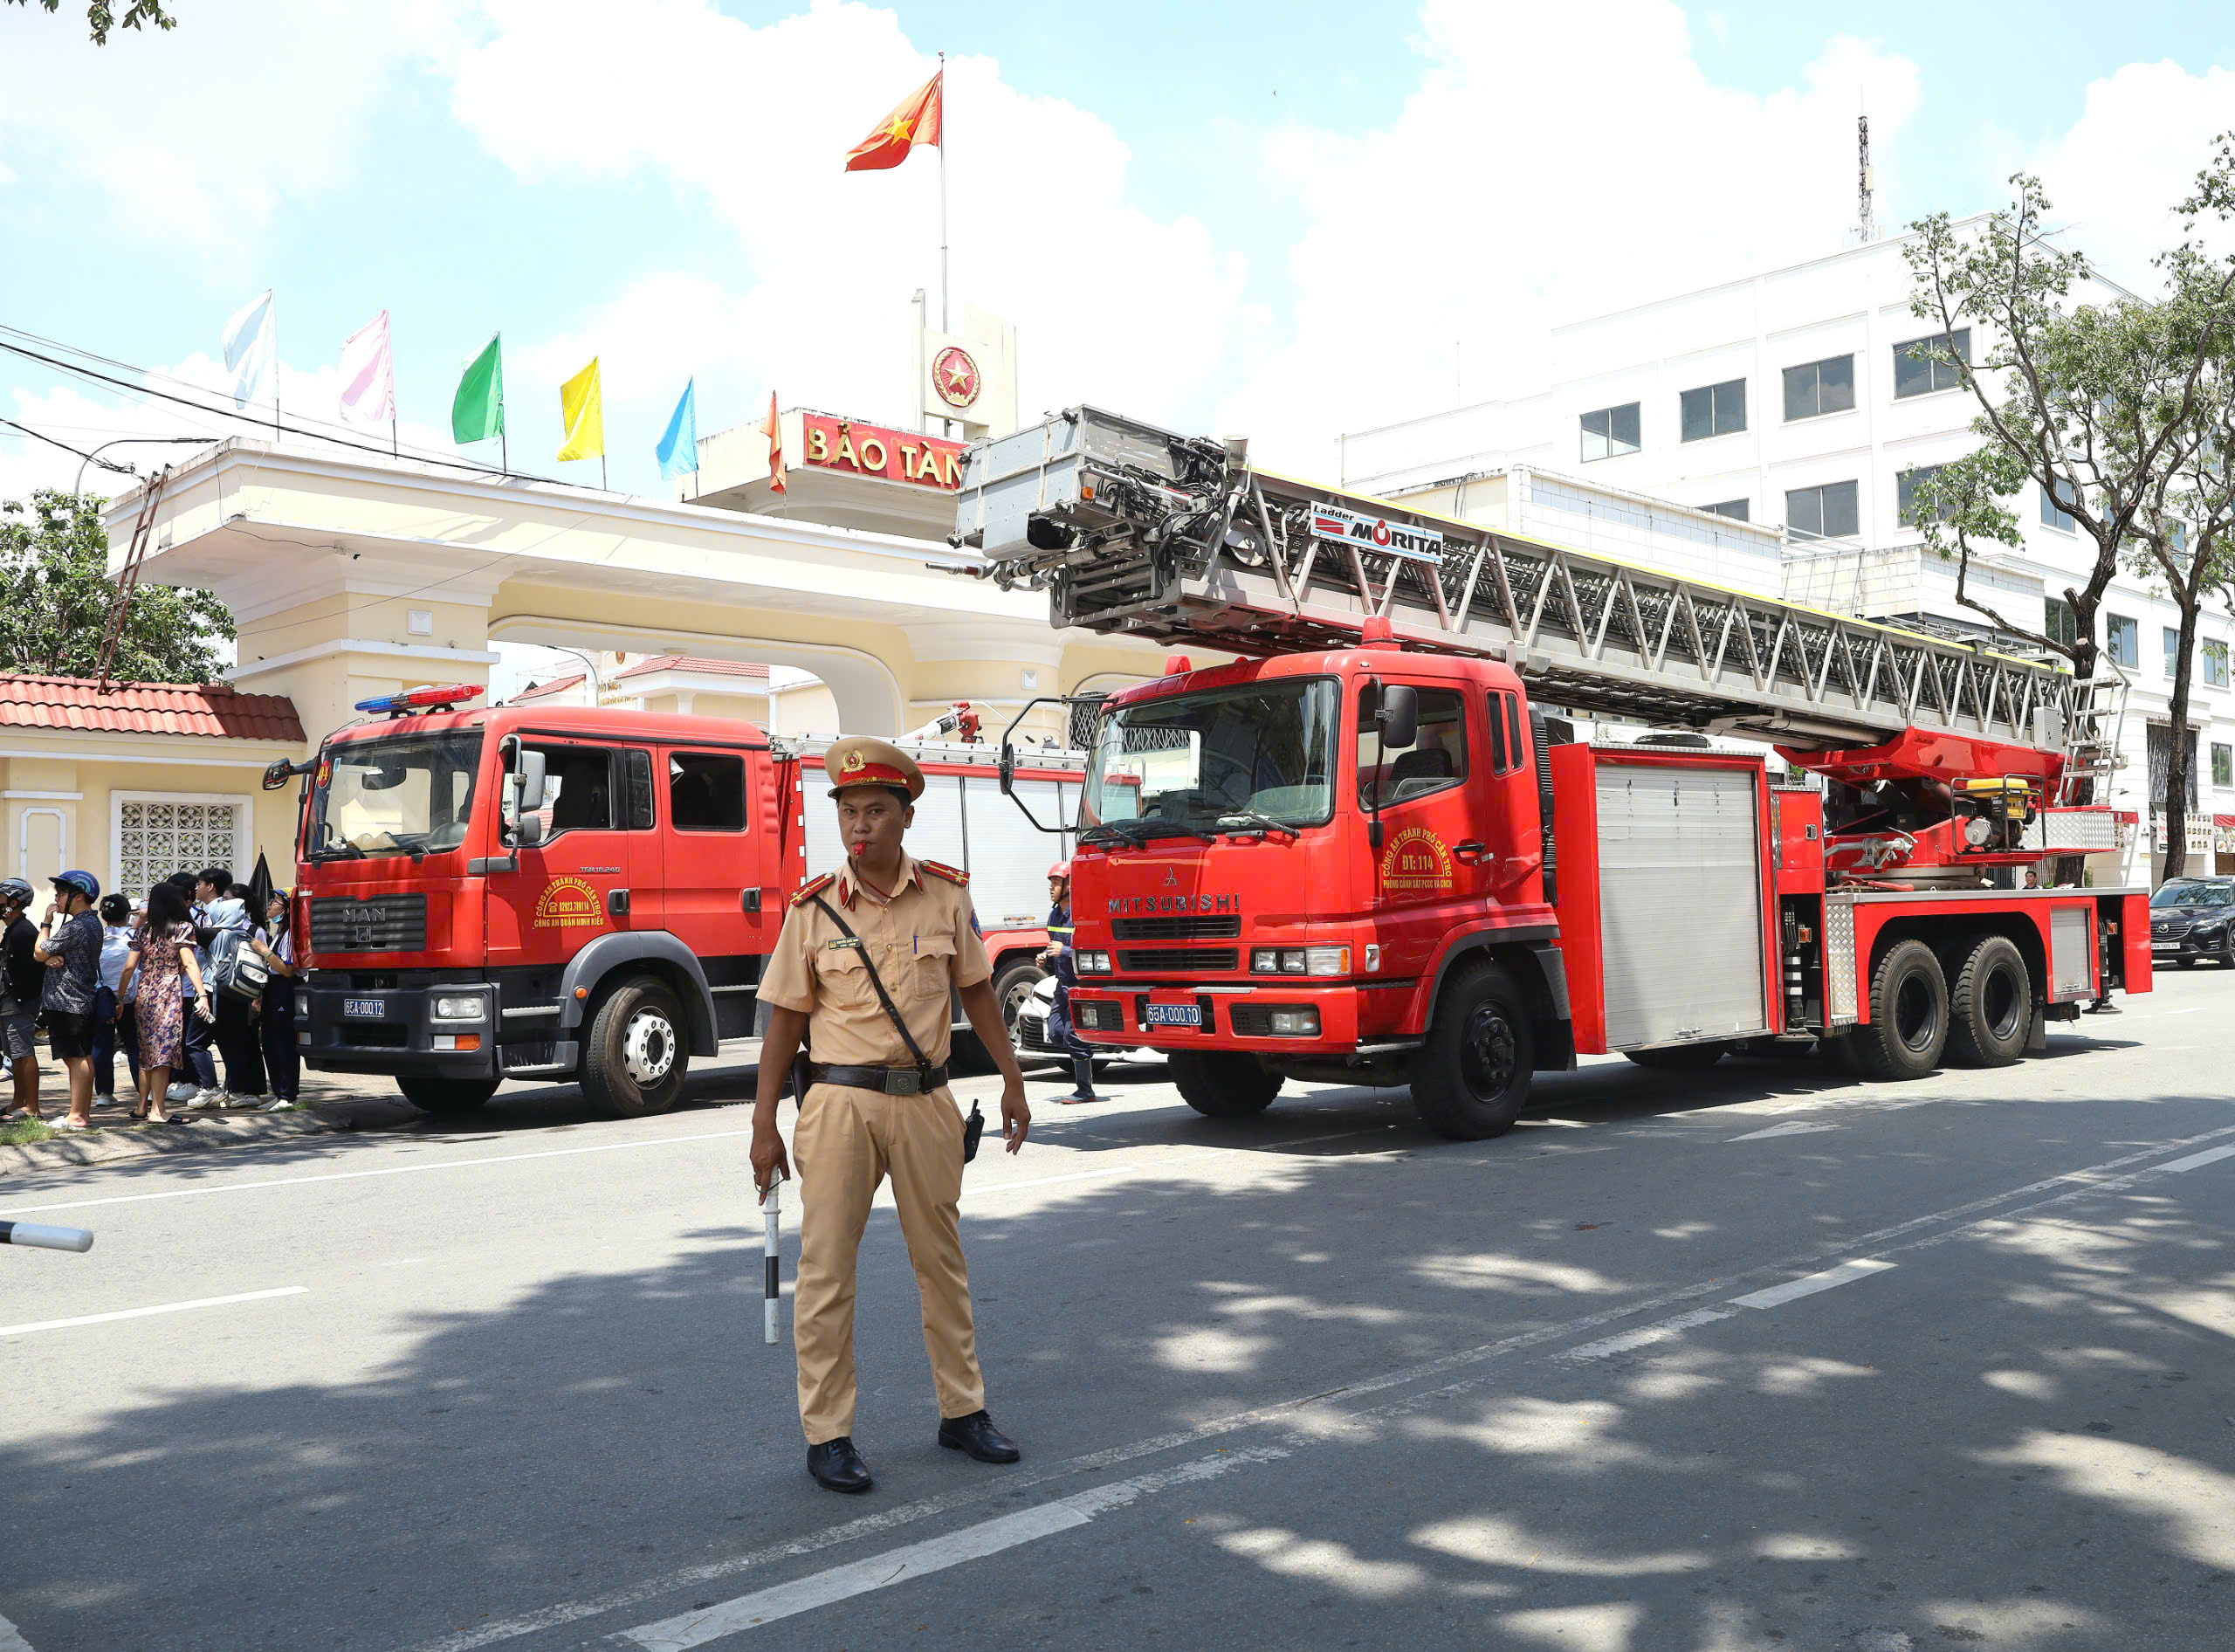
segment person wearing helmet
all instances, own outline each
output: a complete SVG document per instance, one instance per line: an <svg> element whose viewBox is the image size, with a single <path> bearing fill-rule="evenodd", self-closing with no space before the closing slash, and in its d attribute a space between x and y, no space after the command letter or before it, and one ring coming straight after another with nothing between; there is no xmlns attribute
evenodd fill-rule
<svg viewBox="0 0 2235 1652"><path fill-rule="evenodd" d="M68 1112L54 1125L57 1129L82 1130L90 1126L93 1087L91 1057L93 1040L93 1019L99 992L102 931L94 906L100 893L98 881L87 871L70 869L52 878L54 899L34 945L34 955L45 969L41 1002L46 1015L51 1050L65 1066L69 1089Z"/></svg>
<svg viewBox="0 0 2235 1652"><path fill-rule="evenodd" d="M1049 1037L1068 1055L1072 1063L1075 1086L1071 1094L1056 1098L1060 1105L1083 1105L1099 1101L1092 1084L1093 1047L1079 1037L1070 1017L1069 992L1076 983L1071 940L1073 931L1069 862L1062 861L1051 865L1047 873L1051 906L1046 923L1051 943L1039 957L1052 968L1057 982L1049 1024Z"/></svg>
<svg viewBox="0 0 2235 1652"><path fill-rule="evenodd" d="M32 886L22 878L0 879L0 1050L10 1063L12 1087L11 1112L23 1112L34 1119L41 1118L39 1094L40 1077L32 1036L45 972L33 954L38 933L25 914L35 898Z"/></svg>

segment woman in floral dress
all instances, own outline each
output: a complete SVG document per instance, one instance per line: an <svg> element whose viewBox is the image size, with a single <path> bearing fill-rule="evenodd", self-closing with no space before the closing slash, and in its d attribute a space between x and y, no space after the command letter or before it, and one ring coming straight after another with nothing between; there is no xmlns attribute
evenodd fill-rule
<svg viewBox="0 0 2235 1652"><path fill-rule="evenodd" d="M169 1122L166 1108L171 1070L183 1061L184 1006L179 983L182 974L192 983L195 1012L209 1019L211 1010L208 989L200 974L187 902L176 886L162 882L149 891L145 918L137 933L120 981L120 999L137 977L139 985L136 1010L141 1043L141 1090L147 1118L155 1124Z"/></svg>

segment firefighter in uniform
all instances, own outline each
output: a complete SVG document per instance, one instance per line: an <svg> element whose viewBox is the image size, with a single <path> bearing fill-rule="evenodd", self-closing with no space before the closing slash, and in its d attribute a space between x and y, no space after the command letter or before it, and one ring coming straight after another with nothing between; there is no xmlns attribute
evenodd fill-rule
<svg viewBox="0 0 2235 1652"><path fill-rule="evenodd" d="M1001 1130L1009 1153L1021 1147L1031 1120L1020 1067L1007 1040L962 871L907 856L901 843L925 783L916 762L887 742L855 737L833 744L825 758L847 858L842 871L811 880L793 899L758 995L773 1010L762 1046L750 1155L759 1189L791 1170L776 1125L778 1096L804 1037L809 1077L794 1135L802 1179L801 1245L794 1304L798 1389L810 1476L831 1491L866 1492L872 1476L852 1442L856 1394L853 1333L857 1250L877 1187L889 1175L921 1301L923 1331L940 1408L938 1442L983 1462L1015 1463L1021 1455L987 1414L958 1216L966 1125L946 1084L952 987L1002 1077Z"/></svg>

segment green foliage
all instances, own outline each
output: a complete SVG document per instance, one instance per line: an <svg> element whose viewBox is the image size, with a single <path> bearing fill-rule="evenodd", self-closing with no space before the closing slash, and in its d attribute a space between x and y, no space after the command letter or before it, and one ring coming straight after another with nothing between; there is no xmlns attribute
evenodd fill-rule
<svg viewBox="0 0 2235 1652"><path fill-rule="evenodd" d="M149 22L165 31L175 27L175 19L163 10L162 0L126 0L121 17L107 0L89 0L88 17L93 43L104 46L112 29L120 26L138 30ZM60 0L38 0L49 13L59 10ZM29 0L9 0L9 3L24 4Z"/></svg>
<svg viewBox="0 0 2235 1652"><path fill-rule="evenodd" d="M0 671L93 678L116 588L107 571L107 546L100 498L41 489L27 506L18 500L0 504ZM221 667L217 644L235 638L235 626L224 605L210 591L141 583L135 591L109 673L113 680L182 683L209 682Z"/></svg>

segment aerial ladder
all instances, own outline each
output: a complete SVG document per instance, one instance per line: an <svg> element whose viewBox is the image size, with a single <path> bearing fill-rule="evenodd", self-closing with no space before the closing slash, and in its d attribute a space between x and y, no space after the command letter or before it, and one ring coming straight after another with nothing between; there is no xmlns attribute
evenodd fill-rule
<svg viewBox="0 0 2235 1652"><path fill-rule="evenodd" d="M2114 696L2058 664L1841 615L1255 469L1243 440L1190 437L1083 405L970 450L952 543L981 554L980 570L1004 589L1045 589L1053 624L1262 656L1350 646L1372 626L1409 650L1498 658L1516 670L1538 703L1594 717L1769 741L1795 764L1857 788L1911 786L1955 802L1960 831L2004 833L2020 820L2032 854L2095 852L2116 846L2108 810L2073 808L2078 782L2106 773ZM1860 851L1875 870L1922 857L1895 835Z"/></svg>

